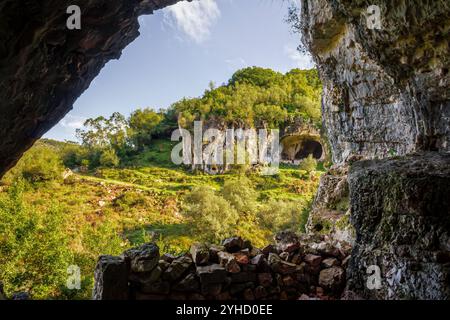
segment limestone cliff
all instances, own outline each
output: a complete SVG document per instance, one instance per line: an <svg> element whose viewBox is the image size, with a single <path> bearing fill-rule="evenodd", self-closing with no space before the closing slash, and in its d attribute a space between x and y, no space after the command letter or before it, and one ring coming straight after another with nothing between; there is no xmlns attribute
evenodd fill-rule
<svg viewBox="0 0 450 320"><path fill-rule="evenodd" d="M318 66L324 89L322 108L323 124L329 139L335 168L323 177L309 225L310 229L322 228L327 216L337 215L330 227L335 232L337 222L345 217L335 207L346 200L349 207L350 221L356 229L355 245L348 271L349 279L348 289L367 298L395 299L404 298L433 299L449 299L449 272L448 217L450 206L444 194L448 193L450 160L447 154L450 150L450 90L449 59L450 4L446 1L372 1L369 5L377 5L380 10L381 29L371 28L368 20L374 12L365 0L302 0L302 28L304 44L312 54ZM367 268L372 265L380 267L381 287L370 291L367 286ZM349 164L361 159L382 159L354 163L347 174ZM333 194L342 195L336 199L326 200ZM421 152L413 156L406 155Z"/></svg>
<svg viewBox="0 0 450 320"><path fill-rule="evenodd" d="M323 120L331 146L334 163L340 163L355 155L367 158L383 158L392 154L401 155L420 150L450 151L450 90L449 59L450 4L446 1L423 2L419 0L399 1L372 1L380 7L381 29L369 29L367 22L367 1L334 1L318 0L314 1L303 1L302 14L304 42L314 57L324 84L323 105Z"/></svg>

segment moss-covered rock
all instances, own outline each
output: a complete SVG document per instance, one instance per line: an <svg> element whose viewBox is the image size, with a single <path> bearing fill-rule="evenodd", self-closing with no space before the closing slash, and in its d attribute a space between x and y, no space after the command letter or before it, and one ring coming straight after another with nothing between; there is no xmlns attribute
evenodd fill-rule
<svg viewBox="0 0 450 320"><path fill-rule="evenodd" d="M351 221L356 230L356 240L348 272L350 280L349 285L350 289L364 294L366 298L397 299L450 299L449 279L450 275L448 264L450 260L450 198L450 154L427 153L387 160L363 161L355 163L350 170L349 179L351 206ZM368 277L367 268L372 265L379 267L381 274L381 287L377 290L369 290L366 284Z"/></svg>

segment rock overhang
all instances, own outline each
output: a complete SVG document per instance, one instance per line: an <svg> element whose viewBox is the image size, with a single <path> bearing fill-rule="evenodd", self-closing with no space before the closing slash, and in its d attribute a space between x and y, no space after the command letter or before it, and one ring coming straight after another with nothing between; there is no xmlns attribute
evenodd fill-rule
<svg viewBox="0 0 450 320"><path fill-rule="evenodd" d="M176 3L181 0L131 0L127 1L117 0L52 0L36 2L21 0L2 0L0 4L0 89L0 176L16 163L23 153L48 130L62 119L72 108L75 101L89 86L91 82L109 60L119 58L123 49L139 35L138 17ZM67 8L71 5L78 5L81 10L81 30L69 30L66 25L68 17Z"/></svg>

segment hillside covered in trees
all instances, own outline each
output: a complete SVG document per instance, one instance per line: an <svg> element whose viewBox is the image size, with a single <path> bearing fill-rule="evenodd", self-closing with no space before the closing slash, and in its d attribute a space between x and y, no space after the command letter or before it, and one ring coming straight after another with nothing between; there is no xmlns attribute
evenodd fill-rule
<svg viewBox="0 0 450 320"><path fill-rule="evenodd" d="M321 87L316 70L304 70L294 69L284 75L269 69L253 67L237 71L226 84L216 88L212 83L200 98L185 98L173 104L167 109L156 110L151 108L136 109L128 118L117 112L108 117L100 117L89 119L85 122L85 128L77 131L82 148L74 144L71 152L67 153L65 163L67 167L87 166L91 169L100 166L132 165L135 158L149 147L154 139L170 139L171 132L179 127L190 129L195 120L201 120L225 127L253 128L276 128L280 129L299 119L315 127L320 129L320 103Z"/></svg>

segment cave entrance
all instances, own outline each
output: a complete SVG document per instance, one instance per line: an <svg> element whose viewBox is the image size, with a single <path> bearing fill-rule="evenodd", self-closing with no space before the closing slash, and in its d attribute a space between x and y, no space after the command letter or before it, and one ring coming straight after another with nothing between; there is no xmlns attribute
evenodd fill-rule
<svg viewBox="0 0 450 320"><path fill-rule="evenodd" d="M296 136L290 136L286 137L281 141L282 147L282 161L287 162L297 162L302 160L306 158L311 154L316 160L321 160L324 156L324 152L323 147L318 137L306 136L307 137L300 135Z"/></svg>
<svg viewBox="0 0 450 320"><path fill-rule="evenodd" d="M321 159L323 153L323 149L321 144L317 141L312 140L308 140L308 141L303 142L302 146L301 146L299 151L296 153L294 161L295 160L301 160L309 156L311 153L313 157L318 160Z"/></svg>

